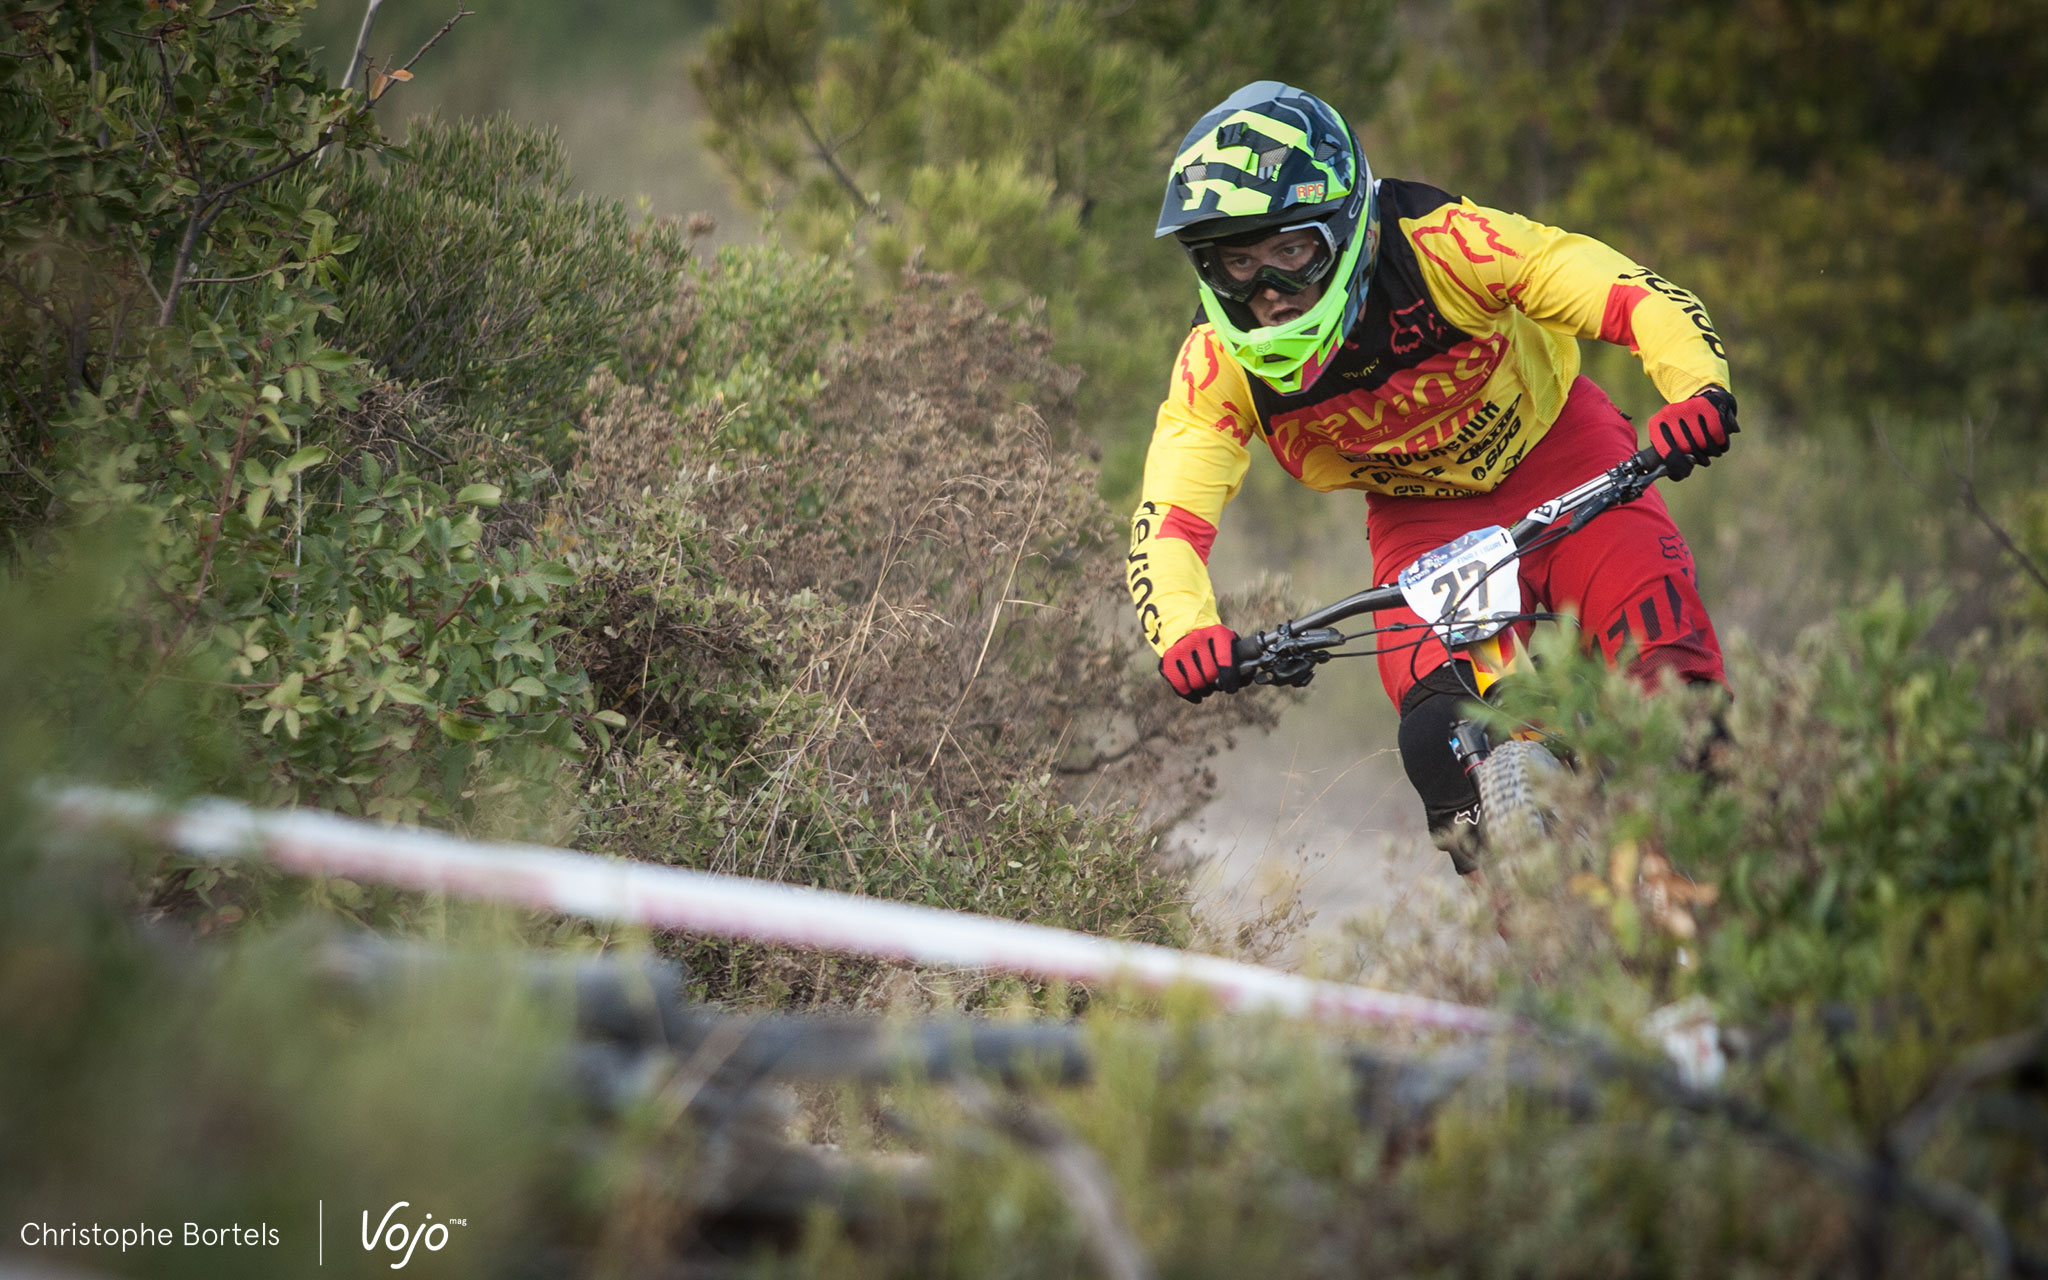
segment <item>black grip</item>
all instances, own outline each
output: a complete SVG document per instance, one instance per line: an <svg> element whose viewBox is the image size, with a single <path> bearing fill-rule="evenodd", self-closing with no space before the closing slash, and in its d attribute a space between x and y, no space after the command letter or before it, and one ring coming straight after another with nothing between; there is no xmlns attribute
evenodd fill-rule
<svg viewBox="0 0 2048 1280"><path fill-rule="evenodd" d="M1259 657L1263 653L1265 646L1259 634L1237 636L1233 641L1231 658L1233 666L1241 667Z"/></svg>
<svg viewBox="0 0 2048 1280"><path fill-rule="evenodd" d="M1663 457L1655 447L1645 447L1632 456L1629 461L1632 468L1641 473L1648 473L1665 466Z"/></svg>

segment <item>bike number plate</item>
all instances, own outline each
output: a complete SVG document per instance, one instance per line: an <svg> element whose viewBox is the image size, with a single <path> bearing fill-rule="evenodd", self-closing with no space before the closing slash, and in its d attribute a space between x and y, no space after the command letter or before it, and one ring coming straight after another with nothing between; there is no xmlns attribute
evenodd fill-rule
<svg viewBox="0 0 2048 1280"><path fill-rule="evenodd" d="M1513 623L1522 611L1516 549L1507 529L1488 525L1427 553L1401 573L1397 582L1409 606L1432 625L1447 646L1471 645L1497 634Z"/></svg>

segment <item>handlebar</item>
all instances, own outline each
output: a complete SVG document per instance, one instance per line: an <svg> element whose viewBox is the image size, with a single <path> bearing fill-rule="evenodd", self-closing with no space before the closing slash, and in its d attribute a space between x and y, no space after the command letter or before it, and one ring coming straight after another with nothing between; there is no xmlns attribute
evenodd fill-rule
<svg viewBox="0 0 2048 1280"><path fill-rule="evenodd" d="M1231 654L1241 683L1304 685L1312 678L1314 667L1333 656L1328 652L1348 639L1333 624L1358 615L1401 606L1405 598L1398 584L1389 584L1358 592L1269 630L1236 637ZM1667 464L1654 448L1645 448L1599 476L1530 510L1508 531L1518 551L1542 537L1567 537L1604 511L1637 499L1668 472Z"/></svg>

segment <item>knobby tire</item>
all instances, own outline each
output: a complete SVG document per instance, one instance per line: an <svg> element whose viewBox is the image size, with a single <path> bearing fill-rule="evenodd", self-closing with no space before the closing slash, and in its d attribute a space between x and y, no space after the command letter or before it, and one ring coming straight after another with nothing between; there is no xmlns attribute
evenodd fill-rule
<svg viewBox="0 0 2048 1280"><path fill-rule="evenodd" d="M1541 780L1562 770L1564 766L1539 744L1521 740L1510 740L1495 747L1476 769L1481 804L1482 828L1489 848L1496 857L1514 855L1527 850L1550 829L1550 812L1541 799Z"/></svg>

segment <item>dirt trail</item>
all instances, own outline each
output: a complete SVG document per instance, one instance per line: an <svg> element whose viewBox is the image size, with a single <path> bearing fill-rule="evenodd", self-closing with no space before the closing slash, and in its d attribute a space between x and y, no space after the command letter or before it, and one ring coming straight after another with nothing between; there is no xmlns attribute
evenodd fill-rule
<svg viewBox="0 0 2048 1280"><path fill-rule="evenodd" d="M1454 878L1447 858L1427 842L1419 810L1393 749L1391 715L1381 734L1360 733L1383 726L1338 722L1312 704L1290 708L1271 737L1243 741L1213 762L1220 782L1217 797L1178 833L1202 861L1195 877L1200 911L1211 921L1237 923L1257 916L1262 905L1295 893L1311 915L1305 934L1270 962L1297 968L1309 947L1340 944L1345 923L1374 910L1398 908L1427 880Z"/></svg>
<svg viewBox="0 0 2048 1280"><path fill-rule="evenodd" d="M1288 968L1300 964L1309 946L1340 942L1345 923L1369 911L1398 907L1428 880L1455 880L1447 858L1427 843L1420 807L1403 773L1395 743L1396 720L1369 659L1333 663L1323 668L1305 698L1284 709L1279 727L1269 737L1244 737L1212 762L1219 784L1217 797L1176 834L1203 860L1196 877L1199 909L1210 921L1235 923L1257 915L1260 903L1294 891L1312 915L1306 934L1271 961ZM1303 599L1321 602L1355 590L1368 581L1370 559L1363 535L1337 512L1308 513L1289 502L1318 506L1317 495L1296 491L1277 494L1248 492L1230 514L1249 517L1220 537L1210 566L1218 586L1225 592L1264 571L1288 571ZM1224 619L1243 629L1276 620ZM1237 696L1277 696L1259 688ZM1344 495L1319 500L1341 508ZM1362 502L1353 508L1362 526Z"/></svg>

